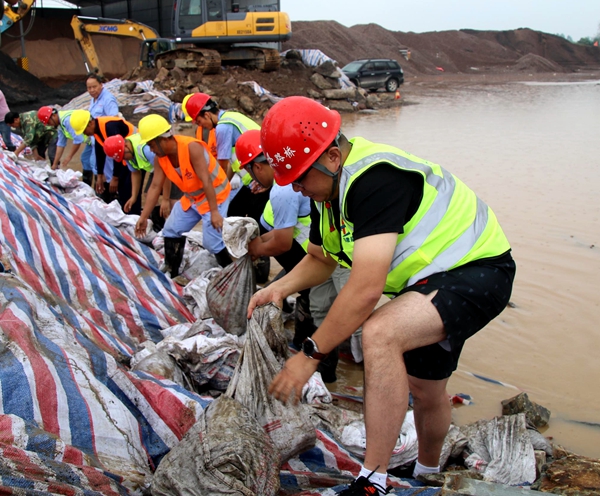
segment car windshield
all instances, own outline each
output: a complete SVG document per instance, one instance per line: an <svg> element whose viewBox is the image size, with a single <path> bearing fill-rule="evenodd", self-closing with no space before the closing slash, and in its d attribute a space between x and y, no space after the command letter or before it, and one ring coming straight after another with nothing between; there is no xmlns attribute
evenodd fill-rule
<svg viewBox="0 0 600 496"><path fill-rule="evenodd" d="M355 72L359 70L362 65L363 65L364 61L356 61L348 64L342 68L342 71L347 72Z"/></svg>

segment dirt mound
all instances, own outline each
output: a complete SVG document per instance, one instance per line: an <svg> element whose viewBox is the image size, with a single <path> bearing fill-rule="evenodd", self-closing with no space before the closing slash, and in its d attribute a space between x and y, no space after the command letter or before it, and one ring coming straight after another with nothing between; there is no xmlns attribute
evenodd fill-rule
<svg viewBox="0 0 600 496"><path fill-rule="evenodd" d="M529 53L518 60L514 66L514 69L518 71L533 73L554 72L561 73L566 71L561 66L547 59L531 53Z"/></svg>
<svg viewBox="0 0 600 496"><path fill-rule="evenodd" d="M303 21L293 23L294 32L290 41L284 43L284 49L314 48L322 51L337 61L342 66L354 59L373 57L391 58L400 62L407 75L425 75L438 73L440 68L449 73L469 73L475 70L508 72L523 70L515 65L524 56L531 53L559 65L566 71L576 71L585 67L600 67L600 50L596 47L590 47L574 44L558 36L525 29L505 31L484 31L468 30L419 33L390 31L376 24L360 25L347 28L334 21ZM410 49L410 60L406 60L399 51ZM556 72L554 65L548 65L548 72Z"/></svg>
<svg viewBox="0 0 600 496"><path fill-rule="evenodd" d="M372 57L393 58L401 64L408 78L439 77L443 72L445 80L477 74L509 77L525 73L550 74L576 72L584 68L600 69L600 49L577 45L560 37L527 29L504 31L482 31L468 30L421 33L390 31L376 24L358 25L348 28L334 21L300 21L293 24L294 33L290 41L283 44L283 49L318 49L342 66L354 59ZM26 42L31 74L21 70L5 55L0 53L0 87L4 90L11 105L38 107L40 102L62 103L82 92L74 93L82 85L56 92L36 78L55 87L65 82L83 81L86 70L76 41L64 36L70 28L65 20L56 24L46 19L38 19ZM306 67L298 60L286 60L278 72L264 73L233 67L224 67L220 74L208 76L171 72L158 78L157 87L173 90L172 101L180 101L187 92L204 91L231 104L246 96L246 106L255 106L250 113L259 119L271 103L256 96L250 87L238 84L252 80L277 96L301 95L323 99L323 90L315 80L313 68ZM99 35L93 38L101 64L107 78L126 77L138 64L139 40ZM1 47L4 53L13 57L20 56L20 44L15 41ZM331 104L341 110L352 110L351 103L356 100L351 96ZM137 78L155 79L158 75L157 71L136 74ZM389 95L377 93L384 102ZM410 57L402 55L409 51Z"/></svg>
<svg viewBox="0 0 600 496"><path fill-rule="evenodd" d="M68 101L86 89L83 83L75 86L69 85L58 89L54 89L47 85L31 73L22 69L13 61L11 57L0 51L0 88L3 92L12 111L23 111L38 107L47 103L55 103L62 104Z"/></svg>
<svg viewBox="0 0 600 496"><path fill-rule="evenodd" d="M53 86L78 79L83 79L87 72L82 53L76 41L71 38L60 37L49 40L39 40L27 41L27 53L31 74L41 79L47 80ZM107 78L119 77L132 68L138 65L140 45L138 40L131 38L123 38L107 36L92 36L103 72ZM19 57L21 52L20 42L12 42L3 47L3 51L12 57Z"/></svg>

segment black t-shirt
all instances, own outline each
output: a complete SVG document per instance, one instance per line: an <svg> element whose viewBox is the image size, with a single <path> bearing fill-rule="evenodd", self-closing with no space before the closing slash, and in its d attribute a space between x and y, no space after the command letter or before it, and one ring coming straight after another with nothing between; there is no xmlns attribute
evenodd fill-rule
<svg viewBox="0 0 600 496"><path fill-rule="evenodd" d="M420 173L402 170L386 163L381 163L373 166L354 181L348 193L346 204L348 211L348 220L354 224L354 240L373 235L387 233L404 233L404 227L418 210L423 194L424 179ZM322 245L322 239L320 229L320 215L313 202L311 206L311 221L310 240L313 244ZM339 229L339 198L331 202L332 213L337 229Z"/></svg>

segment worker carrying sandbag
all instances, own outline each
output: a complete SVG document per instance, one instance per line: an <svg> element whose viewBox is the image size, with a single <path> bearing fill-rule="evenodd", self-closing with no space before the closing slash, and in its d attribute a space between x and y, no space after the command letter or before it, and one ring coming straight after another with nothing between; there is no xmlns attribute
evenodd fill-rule
<svg viewBox="0 0 600 496"><path fill-rule="evenodd" d="M388 464L405 416L409 390L413 395L419 452L414 474L439 471L440 453L451 419L446 384L457 365L464 343L505 309L509 301L516 269L507 240L493 211L461 181L437 164L424 160L393 146L374 143L360 137L349 139L341 133L341 115L308 98L295 96L281 100L266 113L261 132L261 144L279 185L293 184L294 189L313 199L320 217L311 222L309 253L292 272L255 294L249 304L249 318L258 307L270 302L277 303L296 291L325 281L340 263L351 269L349 280L341 290L323 323L303 344L302 352L290 358L271 384L269 392L283 402L300 400L302 388L317 368L319 362L362 325L365 378L366 453L359 477L340 495L386 494ZM374 311L382 293L394 298Z"/></svg>

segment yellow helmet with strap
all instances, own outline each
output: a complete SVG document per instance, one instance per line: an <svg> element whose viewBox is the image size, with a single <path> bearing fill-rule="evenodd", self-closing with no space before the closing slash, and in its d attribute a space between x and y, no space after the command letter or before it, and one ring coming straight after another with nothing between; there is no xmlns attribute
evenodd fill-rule
<svg viewBox="0 0 600 496"><path fill-rule="evenodd" d="M167 137L172 136L171 130L171 126L165 118L156 114L151 114L144 117L139 121L138 128L143 144L159 137Z"/></svg>

